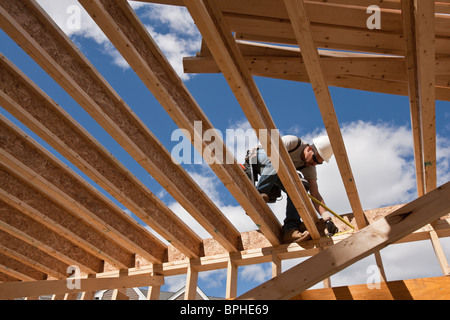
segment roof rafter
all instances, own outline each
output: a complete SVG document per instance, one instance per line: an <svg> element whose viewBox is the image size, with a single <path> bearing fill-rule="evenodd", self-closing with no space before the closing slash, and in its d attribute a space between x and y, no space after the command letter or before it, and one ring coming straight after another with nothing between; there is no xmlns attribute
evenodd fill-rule
<svg viewBox="0 0 450 320"><path fill-rule="evenodd" d="M3 107L43 139L102 187L136 214L147 224L189 257L197 257L201 255L201 239L191 230L160 200L154 195L127 170L88 133L32 82L4 57L0 55L0 76L2 80L0 84L0 101ZM21 90L14 90L20 86Z"/></svg>
<svg viewBox="0 0 450 320"><path fill-rule="evenodd" d="M162 54L146 30L138 21L126 1L120 1L115 5L109 1L107 5L99 1L80 1L129 63L147 87L154 95L180 128L187 130L190 134L192 142L202 156L202 150L208 146L208 142L203 139L203 133L214 128L211 123L183 84L179 77ZM259 196L225 144L216 137L215 143L222 152L216 152L224 157L216 158L210 166L228 189L262 231L274 245L279 243L278 236L279 222L268 207ZM201 122L201 132L197 132L195 125L196 120ZM221 221L220 217L208 217L211 224L213 220ZM200 145L194 142L195 136L199 137ZM197 217L198 221L203 218ZM215 228L219 229L216 224Z"/></svg>

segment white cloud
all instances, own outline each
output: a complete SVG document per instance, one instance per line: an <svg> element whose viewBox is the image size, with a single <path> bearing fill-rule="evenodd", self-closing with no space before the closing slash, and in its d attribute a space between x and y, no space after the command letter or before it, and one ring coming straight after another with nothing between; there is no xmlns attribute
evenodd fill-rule
<svg viewBox="0 0 450 320"><path fill-rule="evenodd" d="M270 264L268 268L266 264L257 264L255 265L250 265L242 267L242 270L240 274L243 280L251 282L261 283L270 279L272 275L272 271L270 266Z"/></svg>
<svg viewBox="0 0 450 320"><path fill-rule="evenodd" d="M148 31L182 80L188 80L192 76L189 74L185 74L182 61L183 57L194 55L197 50L199 50L201 42L201 36L195 24L186 8L182 7L157 4L148 4L138 13L144 23Z"/></svg>
<svg viewBox="0 0 450 320"><path fill-rule="evenodd" d="M199 272L198 277L200 282L201 280L202 282L202 287L207 288L219 288L223 286L226 278L227 277L227 273L226 269L219 269L215 270L212 270L203 272Z"/></svg>
<svg viewBox="0 0 450 320"><path fill-rule="evenodd" d="M341 130L349 160L362 205L364 209L378 208L384 206L408 202L416 197L416 190L412 135L409 129L405 127L397 127L386 124L376 124L359 121L344 125ZM317 167L319 188L328 206L338 213L352 212L351 210L335 157L332 157L329 163ZM312 141L312 135L307 140ZM324 130L318 134L325 134Z"/></svg>
<svg viewBox="0 0 450 320"><path fill-rule="evenodd" d="M180 289L184 287L186 284L186 274L181 274L183 275L168 276L164 278L164 285L163 290L165 291L172 292L176 292Z"/></svg>
<svg viewBox="0 0 450 320"><path fill-rule="evenodd" d="M149 32L168 60L180 77L184 80L188 80L190 75L184 73L182 62L183 57L193 55L200 47L201 37L186 9L181 7L135 2L130 2L133 9L138 11L142 20L146 20L146 27ZM106 55L111 57L113 64L123 69L130 68L127 62L116 49L90 16L80 4L75 0L38 0L38 2L63 31L67 35L75 41L77 36L93 40L98 44L101 52Z"/></svg>

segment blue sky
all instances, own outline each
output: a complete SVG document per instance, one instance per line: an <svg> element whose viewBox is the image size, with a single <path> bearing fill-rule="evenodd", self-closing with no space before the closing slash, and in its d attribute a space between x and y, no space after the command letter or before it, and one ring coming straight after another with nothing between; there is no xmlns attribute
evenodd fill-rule
<svg viewBox="0 0 450 320"><path fill-rule="evenodd" d="M413 155L409 113L409 103L407 97L336 88L330 88L331 93L362 204L364 209L368 209L408 202L416 197ZM74 42L111 85L170 152L179 142L171 139L173 133L177 128L172 120L78 4L72 0L57 1L51 0L38 0L43 7ZM251 129L243 113L228 85L221 74L186 75L182 73L182 56L194 56L200 48L200 35L184 9L175 7L133 3L136 11L213 125L224 134L227 129ZM203 238L211 237L197 224L188 215L95 121L4 33L0 30L0 52L17 66L75 119L79 122L154 193L158 195L171 209L182 217ZM324 126L311 85L302 83L262 78L254 78L277 126L282 134L295 134L310 142L314 136L325 133ZM429 241L406 245L395 245L382 250L382 256L389 280L436 276L442 275ZM254 225L205 163L183 165L199 184L240 231L254 230ZM438 185L450 180L450 102L436 101L436 127L437 133ZM318 168L319 188L328 206L338 213L350 213L350 208L334 158L328 164ZM239 267L238 294L270 278L271 274L270 264ZM372 256L331 277L334 286L355 283L365 283L368 276L367 267L375 263ZM199 273L199 286L208 295L225 296L226 270ZM175 291L184 285L185 276L167 277L163 290ZM74 28L66 23L74 11L66 11L73 6L80 11L80 27ZM270 206L280 220L284 219L284 200ZM0 112L12 120L42 144L48 146L0 108ZM447 238L440 240L450 260L450 243ZM284 269L294 265L301 260L283 262ZM413 268L412 261L419 255L425 257ZM235 157L241 161L245 150L242 146ZM92 183L92 181L66 161L78 173ZM255 137L251 135L250 142L256 142Z"/></svg>

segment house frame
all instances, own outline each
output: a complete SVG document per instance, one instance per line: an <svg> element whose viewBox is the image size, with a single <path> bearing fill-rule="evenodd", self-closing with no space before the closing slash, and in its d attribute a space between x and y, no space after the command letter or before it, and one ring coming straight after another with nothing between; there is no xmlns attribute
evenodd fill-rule
<svg viewBox="0 0 450 320"><path fill-rule="evenodd" d="M125 214L118 207L5 117L0 117L0 299L29 298L51 294L68 300L83 292L82 299L92 299L97 290L117 289L118 295L129 287L149 286L148 299L157 299L165 276L186 274L185 299L195 299L199 272L227 268L226 298L233 299L396 299L448 299L450 268L438 238L450 236L450 182L437 187L435 100L450 101L450 1L378 0L180 0L140 1L186 6L203 37L202 47L196 56L184 58L185 73L222 73L255 132L265 128L269 134L266 148L276 143L280 146L270 157L279 160L278 174L313 239L303 243L281 244L279 238L280 223L237 163L211 164L211 168L260 230L240 233L182 167L173 162L168 151L88 60L35 1L0 0L0 27L141 165L214 238L202 239L134 176L79 124L4 56L0 56L0 105L137 216L170 244L166 244ZM330 86L409 96L418 195L411 203L373 210L363 210L329 90ZM329 238L323 235L323 222L319 220L280 137L271 133L276 126L252 76L259 76L311 83L325 127L331 143L352 212L342 217L356 227L355 231ZM195 137L214 127L160 50L126 0L79 0L83 6L177 125L190 133L194 147L200 152L207 144L194 144ZM444 277L394 283L385 277L379 251L391 243L431 240ZM373 253L383 276L383 289L375 294L362 286L349 286L346 291L330 290L329 276ZM238 266L271 262L274 278L237 297ZM383 18L381 31L366 26L369 5L377 5ZM281 273L281 260L311 257L288 271ZM323 280L327 294L318 294L308 288ZM72 265L80 266L80 278L67 276L67 267ZM82 284L77 288L67 288L70 281ZM201 133L194 124L197 120L202 122ZM429 288L424 293L416 290L420 286ZM228 146L220 140L225 155ZM278 44L298 45L299 49Z"/></svg>

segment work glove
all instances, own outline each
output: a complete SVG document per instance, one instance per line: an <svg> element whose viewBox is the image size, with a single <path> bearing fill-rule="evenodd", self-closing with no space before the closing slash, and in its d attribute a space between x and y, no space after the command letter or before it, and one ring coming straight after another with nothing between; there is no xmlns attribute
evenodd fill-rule
<svg viewBox="0 0 450 320"><path fill-rule="evenodd" d="M325 221L325 223L327 231L328 231L327 236L331 237L335 234L339 232L339 230L335 225L331 219L329 219Z"/></svg>

